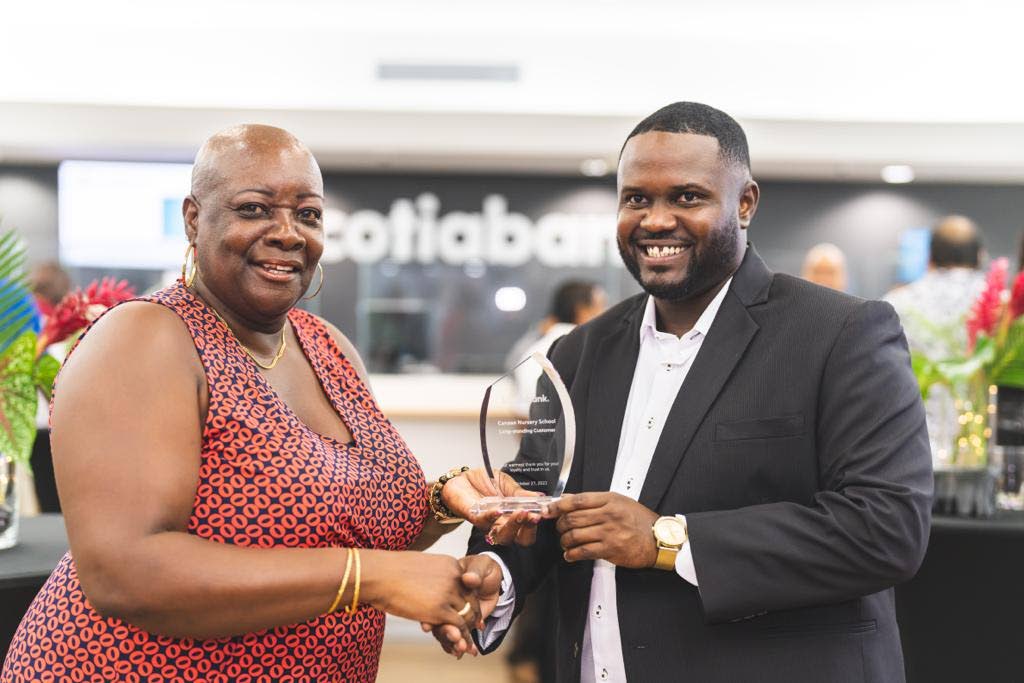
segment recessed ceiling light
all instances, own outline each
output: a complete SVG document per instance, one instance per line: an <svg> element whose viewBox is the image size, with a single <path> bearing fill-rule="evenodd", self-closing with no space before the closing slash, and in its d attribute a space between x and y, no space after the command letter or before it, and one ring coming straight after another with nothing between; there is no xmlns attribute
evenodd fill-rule
<svg viewBox="0 0 1024 683"><path fill-rule="evenodd" d="M881 177L887 183L898 184L911 183L915 178L915 174L913 168L908 165L889 165L882 168L881 173Z"/></svg>
<svg viewBox="0 0 1024 683"><path fill-rule="evenodd" d="M580 165L580 170L583 175L590 177L601 177L607 175L609 168L607 161L601 158L593 158L583 160Z"/></svg>
<svg viewBox="0 0 1024 683"><path fill-rule="evenodd" d="M525 292L521 287L502 287L497 290L494 297L494 301L497 308L504 312L514 312L522 310L525 306L527 297Z"/></svg>

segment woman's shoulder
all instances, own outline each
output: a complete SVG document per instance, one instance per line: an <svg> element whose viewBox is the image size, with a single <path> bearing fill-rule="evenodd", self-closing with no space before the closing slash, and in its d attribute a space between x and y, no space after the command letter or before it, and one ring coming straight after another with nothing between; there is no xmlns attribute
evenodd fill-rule
<svg viewBox="0 0 1024 683"><path fill-rule="evenodd" d="M184 322L175 311L161 304L143 299L136 299L119 305L109 310L93 323L76 346L73 356L112 356L120 364L162 358L164 362L185 361L195 356L194 344Z"/></svg>
<svg viewBox="0 0 1024 683"><path fill-rule="evenodd" d="M124 333L129 332L146 332L146 337L155 336L153 333L178 331L187 335L187 329L178 313L157 301L144 298L140 298L125 302L108 310L90 327L90 334L101 329L109 329Z"/></svg>

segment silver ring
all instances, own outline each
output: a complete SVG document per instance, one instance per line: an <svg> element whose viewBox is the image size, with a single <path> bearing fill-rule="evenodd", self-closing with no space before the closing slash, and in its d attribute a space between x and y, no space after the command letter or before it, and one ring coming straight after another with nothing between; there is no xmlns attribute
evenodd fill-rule
<svg viewBox="0 0 1024 683"><path fill-rule="evenodd" d="M468 615L472 608L471 603L467 601L463 608L456 613L461 617L464 617Z"/></svg>

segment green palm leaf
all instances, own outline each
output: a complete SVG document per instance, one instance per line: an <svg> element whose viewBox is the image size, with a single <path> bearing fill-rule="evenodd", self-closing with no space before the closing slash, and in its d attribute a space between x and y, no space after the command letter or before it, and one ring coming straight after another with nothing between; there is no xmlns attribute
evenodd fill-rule
<svg viewBox="0 0 1024 683"><path fill-rule="evenodd" d="M16 462L28 465L36 432L35 420L38 398L36 383L36 333L27 331L13 341L0 356L0 452L10 457Z"/></svg>
<svg viewBox="0 0 1024 683"><path fill-rule="evenodd" d="M25 251L15 232L8 231L0 235L0 352L8 348L10 344L33 325L36 313L25 275Z"/></svg>
<svg viewBox="0 0 1024 683"><path fill-rule="evenodd" d="M37 369L36 358L36 335L33 328L38 314L28 287L25 272L25 251L16 233L11 230L0 234L0 453L9 456L16 462L28 466L32 444L36 434L35 417L38 399L37 382L45 382L54 368L49 364Z"/></svg>

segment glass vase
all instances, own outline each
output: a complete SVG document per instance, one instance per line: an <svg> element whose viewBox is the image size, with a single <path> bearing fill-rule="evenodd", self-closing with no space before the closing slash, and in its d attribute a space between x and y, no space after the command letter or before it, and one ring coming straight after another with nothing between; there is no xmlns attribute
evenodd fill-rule
<svg viewBox="0 0 1024 683"><path fill-rule="evenodd" d="M952 465L962 468L982 468L989 466L989 441L992 435L992 421L996 409L995 400L997 389L994 385L990 386L985 383L973 383L964 393L953 400L957 416L955 440L952 446Z"/></svg>
<svg viewBox="0 0 1024 683"><path fill-rule="evenodd" d="M18 543L19 519L19 507L17 497L17 488L15 464L10 458L0 454L0 550L12 547Z"/></svg>
<svg viewBox="0 0 1024 683"><path fill-rule="evenodd" d="M947 432L948 458L944 461L937 459L934 464L935 484L933 511L939 514L949 514L966 517L989 517L995 514L999 466L997 454L990 446L990 442L994 443L992 427L994 422L996 387L980 382L973 382L951 393L953 411Z"/></svg>

